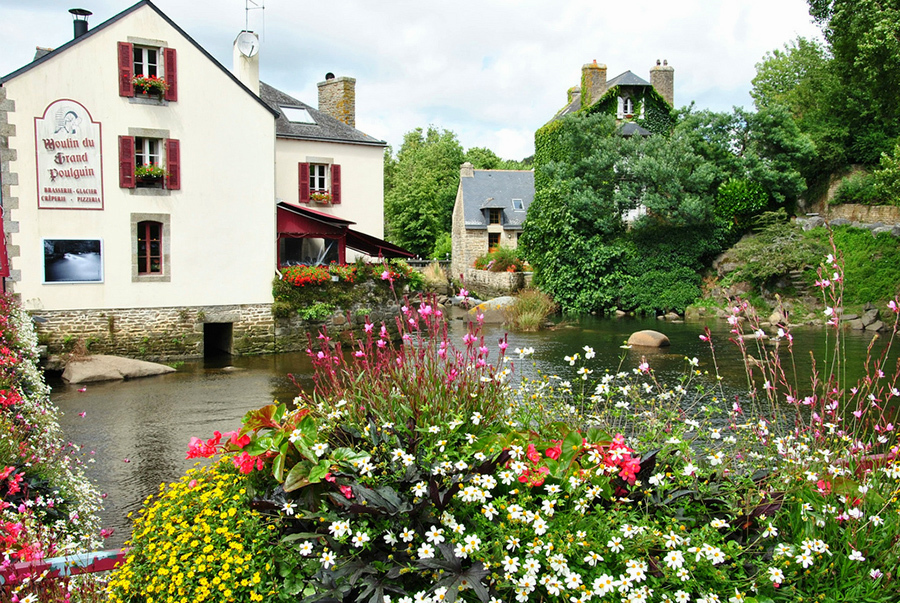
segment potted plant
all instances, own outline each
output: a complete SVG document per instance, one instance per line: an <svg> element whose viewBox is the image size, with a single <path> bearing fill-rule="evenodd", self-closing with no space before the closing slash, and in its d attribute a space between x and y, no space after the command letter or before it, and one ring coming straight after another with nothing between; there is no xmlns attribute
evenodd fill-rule
<svg viewBox="0 0 900 603"><path fill-rule="evenodd" d="M137 182L146 186L154 186L160 183L164 177L168 175L166 170L162 166L151 163L149 164L136 166L135 171L135 177Z"/></svg>
<svg viewBox="0 0 900 603"><path fill-rule="evenodd" d="M136 94L147 95L153 95L161 98L170 87L164 79L154 76L135 75L133 78L133 83Z"/></svg>
<svg viewBox="0 0 900 603"><path fill-rule="evenodd" d="M310 195L310 199L315 202L322 205L330 205L332 200L331 193L322 191L324 192L312 192Z"/></svg>

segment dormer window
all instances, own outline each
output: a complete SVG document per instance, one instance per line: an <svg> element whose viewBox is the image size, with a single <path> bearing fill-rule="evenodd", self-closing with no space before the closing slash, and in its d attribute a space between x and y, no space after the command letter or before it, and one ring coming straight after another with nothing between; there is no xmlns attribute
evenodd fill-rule
<svg viewBox="0 0 900 603"><path fill-rule="evenodd" d="M489 214L489 224L502 224L502 209L491 208L488 210Z"/></svg>
<svg viewBox="0 0 900 603"><path fill-rule="evenodd" d="M634 112L634 104L632 98L629 96L620 96L618 99L618 103L617 118L621 119L628 117L632 117Z"/></svg>

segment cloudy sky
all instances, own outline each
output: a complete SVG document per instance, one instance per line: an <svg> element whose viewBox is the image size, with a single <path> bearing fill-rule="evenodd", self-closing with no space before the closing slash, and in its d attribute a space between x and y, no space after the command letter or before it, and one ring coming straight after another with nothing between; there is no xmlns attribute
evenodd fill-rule
<svg viewBox="0 0 900 603"><path fill-rule="evenodd" d="M648 0L630 3L598 0L331 0L326 2L299 0L264 0L265 9L245 12L246 0L155 0L155 4L223 64L230 68L232 42L246 22L262 36L260 79L314 106L318 97L315 84L328 72L357 78L357 128L398 148L406 131L430 125L455 131L463 147L485 146L505 158L520 159L533 153L533 133L565 104L567 89L579 83L581 66L593 60L607 64L610 78L629 69L646 80L657 59L666 59L675 70L675 102L678 107L694 101L697 107L728 112L733 105L751 107L749 92L756 64L766 53L799 36L814 37L820 33L809 17L806 0ZM72 37L70 7L92 10L91 27L133 4L125 0L0 0L0 76L11 72L32 60L35 46L58 47Z"/></svg>

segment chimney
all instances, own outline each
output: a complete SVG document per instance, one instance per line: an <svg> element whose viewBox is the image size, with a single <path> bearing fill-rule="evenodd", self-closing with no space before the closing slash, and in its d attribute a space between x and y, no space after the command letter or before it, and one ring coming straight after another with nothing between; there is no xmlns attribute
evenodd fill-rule
<svg viewBox="0 0 900 603"><path fill-rule="evenodd" d="M667 101L670 106L674 107L674 68L668 65L667 60L663 60L661 65L658 59L656 65L650 69L650 82L654 89Z"/></svg>
<svg viewBox="0 0 900 603"><path fill-rule="evenodd" d="M92 12L81 8L71 8L68 12L73 15L74 37L76 39L84 35L88 32L88 28L87 17L93 14Z"/></svg>
<svg viewBox="0 0 900 603"><path fill-rule="evenodd" d="M575 98L580 97L581 91L581 87L574 86L568 90L567 95L567 104L571 104Z"/></svg>
<svg viewBox="0 0 900 603"><path fill-rule="evenodd" d="M474 178L474 168L473 164L469 162L466 162L461 165L460 170L460 178Z"/></svg>
<svg viewBox="0 0 900 603"><path fill-rule="evenodd" d="M592 63L586 64L582 67L581 98L581 107L588 107L601 97L606 92L607 72L607 66L604 64L598 64L596 58Z"/></svg>
<svg viewBox="0 0 900 603"><path fill-rule="evenodd" d="M257 33L248 31L243 31L238 34L233 44L233 75L249 89L259 96L259 43ZM252 44L255 39L255 46ZM241 51L242 46L245 52Z"/></svg>
<svg viewBox="0 0 900 603"><path fill-rule="evenodd" d="M331 72L325 75L325 81L318 83L318 110L350 126L355 128L355 89L356 79L349 77L335 77Z"/></svg>

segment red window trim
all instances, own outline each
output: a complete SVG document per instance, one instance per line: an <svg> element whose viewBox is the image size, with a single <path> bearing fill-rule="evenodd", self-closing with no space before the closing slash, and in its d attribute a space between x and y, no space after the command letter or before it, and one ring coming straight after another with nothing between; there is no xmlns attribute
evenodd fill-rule
<svg viewBox="0 0 900 603"><path fill-rule="evenodd" d="M310 163L300 162L298 165L298 198L300 203L310 203Z"/></svg>
<svg viewBox="0 0 900 603"><path fill-rule="evenodd" d="M134 97L133 70L133 44L125 42L118 42L117 48L118 56L118 79L119 95L123 97Z"/></svg>
<svg viewBox="0 0 900 603"><path fill-rule="evenodd" d="M331 186L332 204L336 205L341 203L341 166L337 164L331 164Z"/></svg>

